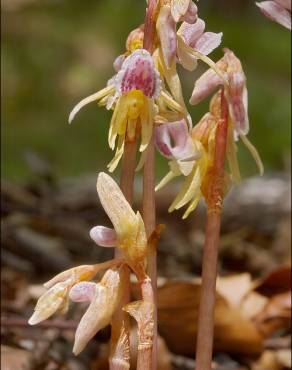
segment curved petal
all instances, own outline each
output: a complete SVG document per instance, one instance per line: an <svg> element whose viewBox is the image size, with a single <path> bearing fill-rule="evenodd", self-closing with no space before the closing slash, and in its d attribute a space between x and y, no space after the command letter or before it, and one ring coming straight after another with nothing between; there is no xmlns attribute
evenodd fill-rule
<svg viewBox="0 0 292 370"><path fill-rule="evenodd" d="M97 184L97 191L102 205L105 211L111 220L118 237L118 239L123 235L129 235L130 230L134 229L134 234L136 234L136 215L127 201L124 196L122 192L116 182L108 175L104 173L100 173L98 177Z"/></svg>
<svg viewBox="0 0 292 370"><path fill-rule="evenodd" d="M74 284L83 280L89 280L93 278L96 274L98 270L98 265L82 265L65 271L59 274L49 281L43 285L48 289L52 288L55 284L69 280Z"/></svg>
<svg viewBox="0 0 292 370"><path fill-rule="evenodd" d="M190 102L193 106L199 103L203 100L216 89L219 85L223 84L223 82L221 78L213 69L209 69L196 81L193 92L191 97Z"/></svg>
<svg viewBox="0 0 292 370"><path fill-rule="evenodd" d="M177 42L176 41L176 24L172 17L171 12L169 6L163 6L160 10L157 21L156 26L158 34L160 40L161 48L164 60L167 68L169 69L176 55Z"/></svg>
<svg viewBox="0 0 292 370"><path fill-rule="evenodd" d="M202 19L198 18L195 24L190 24L184 21L178 31L178 34L183 40L187 45L193 48L195 47L196 43L203 34L205 29L205 23Z"/></svg>
<svg viewBox="0 0 292 370"><path fill-rule="evenodd" d="M209 54L214 50L221 44L222 40L223 33L222 33L205 32L197 41L195 46L195 50L196 49L202 53L202 54L207 55Z"/></svg>
<svg viewBox="0 0 292 370"><path fill-rule="evenodd" d="M100 226L96 226L90 230L90 236L93 241L98 245L104 247L115 247L117 244L117 235L114 229L111 229L106 227Z"/></svg>
<svg viewBox="0 0 292 370"><path fill-rule="evenodd" d="M114 94L115 88L113 85L110 85L96 93L87 97L80 102L74 107L69 116L69 123L73 123L72 122L78 112L84 107L90 103L101 99L108 95Z"/></svg>
<svg viewBox="0 0 292 370"><path fill-rule="evenodd" d="M168 158L174 157L178 159L181 159L180 153L184 148L189 137L188 127L184 119L180 120L182 121L173 122L156 127L156 136L157 134L156 141L158 150L160 150L160 144L161 146L161 153L164 155ZM160 140L161 135L166 140ZM163 145L166 150L167 151L163 151ZM170 154L166 155L168 151Z"/></svg>
<svg viewBox="0 0 292 370"><path fill-rule="evenodd" d="M110 323L113 314L121 298L123 286L123 276L121 275L119 270L108 270L104 276L100 284L96 284L94 296L87 310L81 320L77 328L75 336L75 341L73 351L75 355L78 355L85 347L89 341L93 338L95 334Z"/></svg>
<svg viewBox="0 0 292 370"><path fill-rule="evenodd" d="M176 23L180 21L182 17L186 14L189 8L191 0L171 0L171 13Z"/></svg>
<svg viewBox="0 0 292 370"><path fill-rule="evenodd" d="M288 29L291 30L291 12L290 12L274 1L264 1L262 2L257 2L256 4L260 9L265 16L273 21L277 22L278 23Z"/></svg>

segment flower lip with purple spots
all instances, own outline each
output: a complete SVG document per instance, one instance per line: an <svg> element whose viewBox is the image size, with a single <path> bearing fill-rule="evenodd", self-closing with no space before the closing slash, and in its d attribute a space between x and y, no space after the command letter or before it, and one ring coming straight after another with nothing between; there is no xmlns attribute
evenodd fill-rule
<svg viewBox="0 0 292 370"><path fill-rule="evenodd" d="M156 69L152 57L146 50L142 49L138 49L125 60L123 64L121 69L117 75L115 80L116 90L122 94L129 92L133 90L139 90L143 92L146 97L152 98L156 98L160 95L161 87L161 82L159 73Z"/></svg>

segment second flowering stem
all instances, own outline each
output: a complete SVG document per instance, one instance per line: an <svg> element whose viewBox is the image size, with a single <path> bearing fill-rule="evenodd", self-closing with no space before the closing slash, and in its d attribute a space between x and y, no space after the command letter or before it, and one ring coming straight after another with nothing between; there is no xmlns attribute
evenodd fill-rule
<svg viewBox="0 0 292 370"><path fill-rule="evenodd" d="M220 236L221 222L221 216L224 192L224 167L226 154L228 127L228 107L224 92L222 89L221 98L221 119L218 124L216 135L215 156L207 197L208 212L207 216L206 235L203 257L202 278L202 282L200 304L198 322L197 347L196 352L196 370L211 370L214 333L214 320L216 296L217 265L218 263L218 248Z"/></svg>
<svg viewBox="0 0 292 370"><path fill-rule="evenodd" d="M130 269L126 266L124 266L125 271L124 278L124 293L119 307L113 317L112 324L111 352L110 369L113 370L125 370L129 369L130 356L130 335L128 314L123 311L123 307L129 303L130 299ZM125 144L122 166L122 170L120 182L120 186L123 193L128 202L131 204L133 203L134 189L134 182L136 162L136 154L137 144L135 140L130 141L126 139ZM116 247L115 254L115 258L122 258L122 251Z"/></svg>

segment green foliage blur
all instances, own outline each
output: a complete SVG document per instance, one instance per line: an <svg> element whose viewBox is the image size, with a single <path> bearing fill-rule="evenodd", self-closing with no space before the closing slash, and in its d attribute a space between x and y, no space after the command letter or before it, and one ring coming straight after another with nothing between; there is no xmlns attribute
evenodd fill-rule
<svg viewBox="0 0 292 370"><path fill-rule="evenodd" d="M24 152L32 149L52 163L58 176L72 176L104 170L112 155L107 144L107 132L111 114L93 103L82 111L70 127L67 123L68 113L78 101L102 88L113 74L112 60L124 51L124 43L128 33L143 21L145 0L7 0L2 3L2 176L19 181L26 181L32 176L24 160ZM241 58L247 75L250 98L251 139L260 152L268 171L281 170L290 154L291 131L290 127L291 111L290 67L291 63L290 42L290 32L262 16L252 0L201 0L199 4L200 16L207 22L207 30L224 33L223 47L229 47ZM202 65L192 74L180 70L187 100L192 90L193 83L206 67ZM242 171L245 176L256 174L257 170L253 161L245 149L241 148L239 153ZM195 107L189 107L195 123L207 111L207 102ZM159 177L166 171L167 163L158 154L157 176ZM210 56L216 61L222 54L222 48Z"/></svg>

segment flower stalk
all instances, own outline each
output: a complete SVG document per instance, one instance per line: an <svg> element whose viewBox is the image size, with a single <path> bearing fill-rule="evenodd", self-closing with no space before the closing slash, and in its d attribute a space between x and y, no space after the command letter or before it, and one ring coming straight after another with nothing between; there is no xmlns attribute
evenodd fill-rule
<svg viewBox="0 0 292 370"><path fill-rule="evenodd" d="M124 289L123 296L112 319L112 326L111 341L110 348L111 346L110 366L110 370L125 370L129 369L129 356L130 340L129 319L127 313L123 311L123 307L129 303L130 299L130 269L126 266L124 266ZM136 162L136 156L137 144L136 140L131 140L127 139L125 143L120 182L120 187L127 201L131 204L133 203L134 189L134 182ZM116 248L115 251L115 258L118 259L122 257L123 253L120 249Z"/></svg>
<svg viewBox="0 0 292 370"><path fill-rule="evenodd" d="M218 265L218 248L220 236L221 218L224 190L224 167L226 155L228 128L228 107L223 88L221 94L221 119L218 123L215 146L215 159L212 171L212 179L209 184L208 195L206 198L207 206L207 213L206 236L203 256L202 275L202 282L200 304L198 322L198 331L196 355L196 370L211 370L214 333L214 319L216 295L217 263Z"/></svg>
<svg viewBox="0 0 292 370"><path fill-rule="evenodd" d="M150 287L146 284L146 301L152 300L153 314L153 333L152 346L145 347L139 349L137 364L137 369L143 369L156 370L157 366L157 283L157 255L156 248L151 246L148 250L147 265L147 273L151 280ZM155 197L155 151L154 136L153 134L147 149L146 160L144 165L143 182L143 216L146 232L148 239L155 230L156 224ZM155 18L158 1L156 0L149 0L145 18L145 25L143 47L151 53L154 48L154 42L156 22ZM145 284L142 284L142 293L145 297Z"/></svg>

